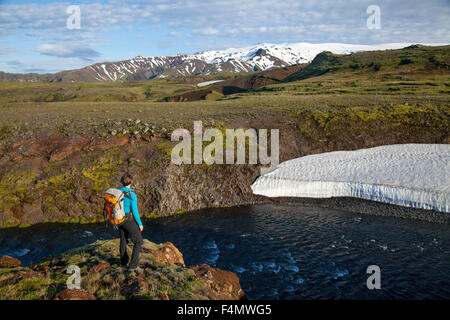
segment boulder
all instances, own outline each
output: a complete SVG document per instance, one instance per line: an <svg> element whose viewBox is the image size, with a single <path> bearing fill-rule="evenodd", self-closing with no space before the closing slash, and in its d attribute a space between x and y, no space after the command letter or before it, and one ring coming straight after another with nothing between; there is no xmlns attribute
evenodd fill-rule
<svg viewBox="0 0 450 320"><path fill-rule="evenodd" d="M108 262L104 262L93 266L90 268L89 273L96 273L102 270L106 269L110 267L110 264Z"/></svg>
<svg viewBox="0 0 450 320"><path fill-rule="evenodd" d="M190 267L195 273L197 277L203 280L207 284L208 288L208 296L210 299L227 300L246 299L245 294L240 285L238 276L234 272L217 269L205 264Z"/></svg>
<svg viewBox="0 0 450 320"><path fill-rule="evenodd" d="M22 262L19 260L9 256L5 255L0 258L0 267L5 268L12 268L20 266Z"/></svg>
<svg viewBox="0 0 450 320"><path fill-rule="evenodd" d="M170 242L167 242L159 245L161 246L156 250L145 247L142 249L144 252L153 254L156 258L157 261L176 264L183 266L185 265L182 253Z"/></svg>
<svg viewBox="0 0 450 320"><path fill-rule="evenodd" d="M56 294L54 300L96 300L95 296L91 293L88 291L77 289L70 289L66 288Z"/></svg>

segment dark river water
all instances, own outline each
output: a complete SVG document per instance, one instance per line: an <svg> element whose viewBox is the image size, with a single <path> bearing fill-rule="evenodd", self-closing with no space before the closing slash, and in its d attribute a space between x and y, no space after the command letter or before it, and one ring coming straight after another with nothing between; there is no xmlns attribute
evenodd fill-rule
<svg viewBox="0 0 450 320"><path fill-rule="evenodd" d="M171 241L183 254L186 265L206 263L220 269L231 270L238 274L241 284L249 299L450 299L450 229L448 225L395 218L361 215L329 209L268 204L253 206L202 210L168 218L144 220L144 237L156 243ZM24 229L8 229L0 231L0 255L6 254L19 258L25 264L36 264L42 259L100 239L110 239L116 235L113 231L105 228L104 224L86 225L43 224ZM378 265L381 271L381 288L372 290L367 289L367 268L371 265Z"/></svg>

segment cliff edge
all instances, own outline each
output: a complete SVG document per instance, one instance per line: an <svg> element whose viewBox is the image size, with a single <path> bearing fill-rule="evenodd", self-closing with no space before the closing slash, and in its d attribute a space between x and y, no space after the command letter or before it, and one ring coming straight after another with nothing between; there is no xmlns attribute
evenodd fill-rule
<svg viewBox="0 0 450 320"><path fill-rule="evenodd" d="M68 251L55 257L47 259L36 265L29 267L22 266L19 260L6 256L0 257L0 299L5 300L25 299L34 300L102 300L142 299L157 300L232 300L245 299L245 294L240 285L236 274L229 271L220 270L204 264L196 266L186 267L181 252L171 243L156 244L145 239L140 257L140 265L144 272L137 273L120 267L118 253L119 239L113 240L100 240L94 243ZM68 266L75 266L79 267L80 283L79 288L69 289L67 283L76 284L75 277L77 268Z"/></svg>

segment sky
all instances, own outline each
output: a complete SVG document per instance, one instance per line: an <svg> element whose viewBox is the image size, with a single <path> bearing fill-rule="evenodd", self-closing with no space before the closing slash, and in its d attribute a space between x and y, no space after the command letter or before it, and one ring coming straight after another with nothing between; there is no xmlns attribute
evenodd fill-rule
<svg viewBox="0 0 450 320"><path fill-rule="evenodd" d="M99 62L124 60L139 56L167 56L248 46L260 43L290 43L301 42L320 43L333 42L359 44L375 44L395 42L416 43L450 43L450 0L282 0L152 0L144 1L92 0L54 1L0 0L0 71L15 73L50 73L79 68ZM379 7L379 14L367 8L372 5ZM375 21L379 21L378 28L374 28ZM374 13L380 19L374 20Z"/></svg>

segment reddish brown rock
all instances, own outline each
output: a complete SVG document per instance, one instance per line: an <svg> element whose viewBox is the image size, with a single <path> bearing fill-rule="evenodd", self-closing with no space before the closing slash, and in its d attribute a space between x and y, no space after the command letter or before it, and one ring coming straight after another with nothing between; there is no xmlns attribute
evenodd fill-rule
<svg viewBox="0 0 450 320"><path fill-rule="evenodd" d="M224 300L228 300L245 299L245 294L240 285L238 276L234 272L217 269L205 264L190 267L195 273L197 277L201 279L207 284L208 288L208 296L212 299Z"/></svg>
<svg viewBox="0 0 450 320"><path fill-rule="evenodd" d="M9 147L12 161L19 161L25 158L34 157L40 157L44 156L50 160L51 162L63 160L71 155L75 152L82 150L82 148L88 144L89 140L87 136L82 136L68 137L55 132L54 134L48 137L44 137L39 139L31 138L26 139L14 142Z"/></svg>
<svg viewBox="0 0 450 320"><path fill-rule="evenodd" d="M102 270L107 269L111 266L110 265L108 262L104 262L93 266L90 268L89 273L96 273Z"/></svg>
<svg viewBox="0 0 450 320"><path fill-rule="evenodd" d="M6 268L17 267L21 265L21 261L17 259L5 255L0 258L0 267Z"/></svg>
<svg viewBox="0 0 450 320"><path fill-rule="evenodd" d="M49 271L49 267L46 265L34 265L32 268L34 271L47 272Z"/></svg>
<svg viewBox="0 0 450 320"><path fill-rule="evenodd" d="M129 138L126 136L122 137L118 137L110 139L97 139L90 143L86 146L82 149L84 150L97 151L105 150L110 148L117 147L127 144L129 142Z"/></svg>
<svg viewBox="0 0 450 320"><path fill-rule="evenodd" d="M160 299L163 300L170 300L168 294L165 292L164 292L160 294Z"/></svg>
<svg viewBox="0 0 450 320"><path fill-rule="evenodd" d="M20 221L22 219L23 215L23 207L21 205L17 205L13 207L12 206L11 210L13 214L13 216L19 220Z"/></svg>
<svg viewBox="0 0 450 320"><path fill-rule="evenodd" d="M11 143L10 148L14 150L15 149L16 149L33 141L34 140L36 139L32 138L28 138L23 140L22 140L14 142L15 143Z"/></svg>
<svg viewBox="0 0 450 320"><path fill-rule="evenodd" d="M70 289L66 288L56 294L54 300L96 300L95 296L91 293L88 291L77 289Z"/></svg>
<svg viewBox="0 0 450 320"><path fill-rule="evenodd" d="M20 220L24 223L36 224L44 221L45 217L44 212L43 214L41 200L42 199L38 198L32 203L24 203L22 206L23 215Z"/></svg>
<svg viewBox="0 0 450 320"><path fill-rule="evenodd" d="M145 136L145 135L141 137L141 139L147 142L150 142L156 139L156 137L152 136Z"/></svg>
<svg viewBox="0 0 450 320"><path fill-rule="evenodd" d="M74 153L82 150L82 148L86 146L88 144L89 140L87 136L82 136L84 137L73 138L61 145L56 147L52 152L49 159L50 162L60 161L67 158L68 157Z"/></svg>
<svg viewBox="0 0 450 320"><path fill-rule="evenodd" d="M53 150L61 148L67 143L67 137L57 133L54 133L53 135L39 139L32 139L32 138L21 141L16 142L10 145L11 153L11 160L15 162L20 161L25 158L36 157L48 156Z"/></svg>
<svg viewBox="0 0 450 320"><path fill-rule="evenodd" d="M156 258L157 261L176 264L184 266L184 260L182 255L180 251L170 242L167 242L163 244L162 243L160 248L156 250L152 250L144 247L142 250L145 252L153 254Z"/></svg>

